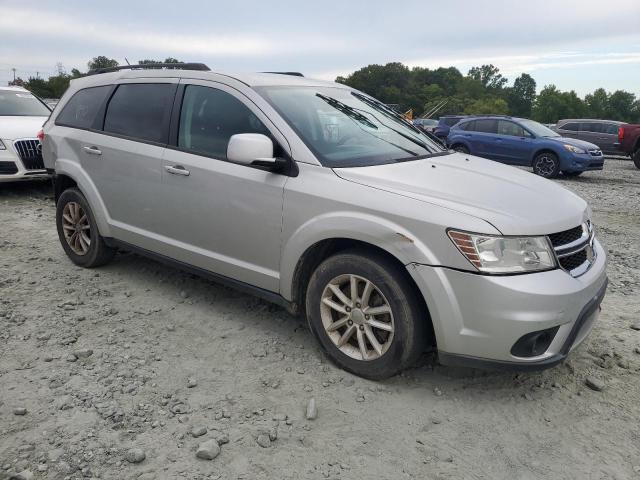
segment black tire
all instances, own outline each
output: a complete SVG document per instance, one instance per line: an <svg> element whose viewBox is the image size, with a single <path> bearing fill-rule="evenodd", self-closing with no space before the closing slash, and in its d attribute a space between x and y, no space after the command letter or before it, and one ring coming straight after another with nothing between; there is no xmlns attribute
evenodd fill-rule
<svg viewBox="0 0 640 480"><path fill-rule="evenodd" d="M468 148L464 145L460 144L456 144L452 146L452 149L457 152L464 154L468 154L470 153Z"/></svg>
<svg viewBox="0 0 640 480"><path fill-rule="evenodd" d="M77 265L87 268L94 268L108 263L116 253L115 249L108 246L98 232L98 228L92 211L84 195L76 188L71 188L64 191L60 196L56 205L56 222L59 239L64 250L68 257ZM82 209L81 211L86 215L88 222L88 235L90 239L90 243L87 249L86 253L80 254L73 250L64 232L63 223L63 215L66 204L78 204Z"/></svg>
<svg viewBox="0 0 640 480"><path fill-rule="evenodd" d="M545 178L556 178L560 171L560 163L556 154L549 152L542 152L535 157L532 164L533 170L534 173Z"/></svg>
<svg viewBox="0 0 640 480"><path fill-rule="evenodd" d="M570 177L576 177L580 176L583 172L584 171L572 171L568 172L562 172L563 176Z"/></svg>
<svg viewBox="0 0 640 480"><path fill-rule="evenodd" d="M636 167L636 168L640 169L640 149L638 150L636 150L632 157L634 164Z"/></svg>
<svg viewBox="0 0 640 480"><path fill-rule="evenodd" d="M375 380L387 378L414 364L431 338L428 314L419 293L413 284L407 278L407 273L390 259L380 254L353 250L337 254L323 261L311 276L306 293L306 313L310 329L331 360L342 369L362 377ZM357 359L343 352L330 337L323 323L323 307L326 315L327 307L322 304L323 293L333 279L350 275L354 275L370 281L377 288L375 296L381 293L391 310L393 330L392 337L387 336L384 345L387 349L375 359ZM349 320L354 327L343 327L356 329L347 343L354 342L356 346L346 347L358 351L357 337L361 334L366 337L364 330L366 326L357 324L356 320ZM356 297L365 295L362 288ZM336 331L337 336L344 335L343 331ZM378 336L382 333L384 339L384 332L376 330ZM358 309L353 307L352 314ZM367 340L369 346L374 345ZM343 315L335 312L339 316Z"/></svg>

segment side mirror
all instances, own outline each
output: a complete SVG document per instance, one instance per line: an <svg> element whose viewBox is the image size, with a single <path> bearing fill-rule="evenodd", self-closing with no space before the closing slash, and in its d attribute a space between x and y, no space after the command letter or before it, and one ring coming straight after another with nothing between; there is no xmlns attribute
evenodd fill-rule
<svg viewBox="0 0 640 480"><path fill-rule="evenodd" d="M242 134L236 134L230 137L227 149L227 158L229 161L245 165L261 166L265 167L276 166L277 160L274 156L274 146L272 140L263 134L247 133Z"/></svg>

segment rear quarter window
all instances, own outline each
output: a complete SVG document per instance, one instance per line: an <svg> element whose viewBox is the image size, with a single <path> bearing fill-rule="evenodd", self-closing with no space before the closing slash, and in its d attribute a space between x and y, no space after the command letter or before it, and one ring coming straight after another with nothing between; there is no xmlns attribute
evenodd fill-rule
<svg viewBox="0 0 640 480"><path fill-rule="evenodd" d="M76 92L66 104L56 119L55 124L74 128L89 129L93 127L96 115L106 98L111 88L108 84L104 86L92 87L83 89Z"/></svg>

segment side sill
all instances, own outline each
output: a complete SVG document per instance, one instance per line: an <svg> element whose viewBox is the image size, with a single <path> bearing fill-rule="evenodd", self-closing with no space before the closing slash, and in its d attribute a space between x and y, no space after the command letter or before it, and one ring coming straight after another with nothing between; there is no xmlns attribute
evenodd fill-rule
<svg viewBox="0 0 640 480"><path fill-rule="evenodd" d="M162 263L216 282L262 299L280 306L284 308L290 313L295 314L295 305L288 301L278 293L272 292L213 272L172 258L113 238L104 238L105 243L112 248L120 248L124 250L129 250L141 255L158 261Z"/></svg>

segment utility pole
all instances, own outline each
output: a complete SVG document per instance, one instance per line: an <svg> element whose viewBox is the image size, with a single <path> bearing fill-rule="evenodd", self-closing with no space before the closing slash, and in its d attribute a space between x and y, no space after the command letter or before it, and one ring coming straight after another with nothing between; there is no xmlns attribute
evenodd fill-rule
<svg viewBox="0 0 640 480"><path fill-rule="evenodd" d="M13 80L15 83L16 77L16 68L13 68L11 69L13 73Z"/></svg>

